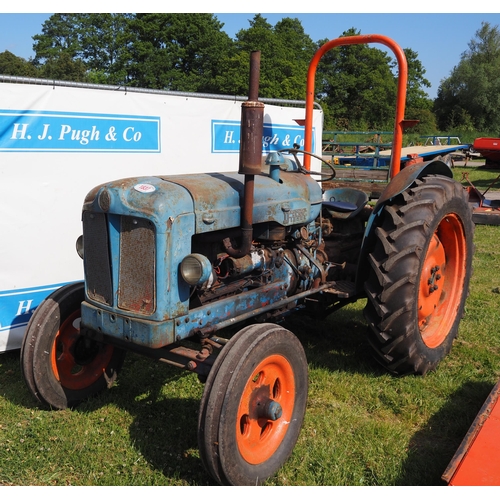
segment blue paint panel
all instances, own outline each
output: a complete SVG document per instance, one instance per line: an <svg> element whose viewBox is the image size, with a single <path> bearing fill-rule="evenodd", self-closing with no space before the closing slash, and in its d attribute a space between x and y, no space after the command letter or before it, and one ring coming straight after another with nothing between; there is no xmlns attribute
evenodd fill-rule
<svg viewBox="0 0 500 500"><path fill-rule="evenodd" d="M143 116L104 114L54 112L48 111L10 110L0 110L0 151L5 152L160 152L160 118Z"/></svg>
<svg viewBox="0 0 500 500"><path fill-rule="evenodd" d="M263 153L267 153L293 147L293 143L298 143L302 148L304 144L304 127L300 126L273 124L268 124L264 123L263 134ZM218 120L212 120L211 124L212 142L212 153L238 153L240 145L240 121ZM314 141L314 128L313 131L313 152L315 148Z"/></svg>

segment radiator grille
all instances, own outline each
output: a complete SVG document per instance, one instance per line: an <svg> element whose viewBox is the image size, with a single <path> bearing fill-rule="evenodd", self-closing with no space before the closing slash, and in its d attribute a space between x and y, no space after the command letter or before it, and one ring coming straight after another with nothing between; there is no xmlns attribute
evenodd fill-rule
<svg viewBox="0 0 500 500"><path fill-rule="evenodd" d="M84 263L87 292L90 299L112 306L112 289L111 272L109 256L109 245L106 215L101 213L83 212L84 250Z"/></svg>
<svg viewBox="0 0 500 500"><path fill-rule="evenodd" d="M155 234L154 225L149 220L130 216L121 216L119 281L118 300L118 308L143 314L152 314L155 309Z"/></svg>

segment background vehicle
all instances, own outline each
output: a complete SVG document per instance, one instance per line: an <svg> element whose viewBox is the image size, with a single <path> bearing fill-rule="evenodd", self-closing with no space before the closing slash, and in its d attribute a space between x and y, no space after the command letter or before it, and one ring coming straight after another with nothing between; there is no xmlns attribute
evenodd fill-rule
<svg viewBox="0 0 500 500"><path fill-rule="evenodd" d="M122 179L95 187L85 198L82 217L84 233L77 246L84 260L85 282L61 288L42 303L30 320L21 353L21 366L28 387L41 404L54 408L67 408L113 384L128 349L195 372L205 384L198 420L198 440L202 462L218 483L240 485L261 484L279 468L292 452L301 428L307 401L308 370L304 350L293 333L275 323L285 316L298 311L325 316L360 298L368 298L365 313L369 326L368 337L379 362L395 374L423 374L435 368L451 348L463 311L470 278L474 226L464 188L452 179L450 168L442 161L415 163L399 172L407 72L403 50L391 40L378 34L334 39L319 49L311 62L307 86L304 150L295 147L269 154L262 166L262 129L264 106L258 99L260 53L252 53L249 98L242 105L239 173L157 176ZM358 43L383 43L395 53L399 68L398 92L390 182L374 207L367 206L366 193L341 188L323 191L311 167L314 76L319 59L329 48ZM228 341L218 335L223 328L252 320Z"/></svg>

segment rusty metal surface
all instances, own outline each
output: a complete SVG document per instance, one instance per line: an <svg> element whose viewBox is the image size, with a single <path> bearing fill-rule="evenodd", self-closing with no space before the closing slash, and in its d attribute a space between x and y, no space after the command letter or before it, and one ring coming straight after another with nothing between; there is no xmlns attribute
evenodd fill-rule
<svg viewBox="0 0 500 500"><path fill-rule="evenodd" d="M249 175L257 175L261 172L262 160L262 146L264 111L264 104L258 101L260 70L260 51L252 51L250 61L249 94L248 101L242 103L241 114L240 148L239 167L239 173Z"/></svg>
<svg viewBox="0 0 500 500"><path fill-rule="evenodd" d="M320 184L309 176L294 172L281 172L282 182L276 182L271 177L264 175L256 176L254 180L255 184L253 203L253 224L268 222L277 222L284 226L311 222L319 215L322 199L322 192ZM185 187L190 193L194 201L196 221L196 234L231 228L240 227L241 216L240 197L243 198L244 182L244 176L235 173L209 174L163 177L162 179Z"/></svg>
<svg viewBox="0 0 500 500"><path fill-rule="evenodd" d="M155 254L155 230L153 224L148 219L126 216L121 216L120 245L119 281L118 292L118 307L123 310L132 311L141 314L152 314L155 309L155 279L156 275Z"/></svg>
<svg viewBox="0 0 500 500"><path fill-rule="evenodd" d="M107 224L106 215L101 213L93 213L85 211L82 216L84 233L84 264L87 294L92 300L112 306L113 293L112 293L111 270L110 263L108 257L109 253Z"/></svg>
<svg viewBox="0 0 500 500"><path fill-rule="evenodd" d="M381 195L374 210L376 213L378 207L382 206L387 201L391 198L402 192L412 184L417 179L430 174L438 174L447 176L453 179L453 174L449 166L443 162L438 160L425 163L417 163L405 168L397 175L393 178Z"/></svg>
<svg viewBox="0 0 500 500"><path fill-rule="evenodd" d="M253 214L254 198L255 176L251 175L245 175L244 187L243 204L241 224L242 230L251 229L253 225Z"/></svg>
<svg viewBox="0 0 500 500"><path fill-rule="evenodd" d="M314 290L308 290L289 297L283 294L281 288L283 284L278 283L276 287L275 284L264 287L265 291L266 300L259 299L257 296L252 305L257 305L257 300L261 301L260 307L250 307L245 310L243 301L238 304L239 314L231 314L230 309L224 320L206 324L205 326L200 325L199 333L202 335L211 335L216 332L225 328L246 320L266 313L313 295L318 292L325 291L332 288L333 283L328 283L320 286ZM216 306L220 305L217 301Z"/></svg>
<svg viewBox="0 0 500 500"><path fill-rule="evenodd" d="M143 318L139 320L133 316L126 316L118 313L117 311L104 309L86 301L81 304L81 321L82 327L94 331L101 332L118 341L123 341L127 342L127 348L131 349L133 345L136 345L156 349L175 342L174 325L173 320L163 321L154 321Z"/></svg>
<svg viewBox="0 0 500 500"><path fill-rule="evenodd" d="M258 102L254 103L242 103L242 125L240 135L240 148L239 173L250 175L257 175L261 172L262 166L262 142L263 132L264 104Z"/></svg>

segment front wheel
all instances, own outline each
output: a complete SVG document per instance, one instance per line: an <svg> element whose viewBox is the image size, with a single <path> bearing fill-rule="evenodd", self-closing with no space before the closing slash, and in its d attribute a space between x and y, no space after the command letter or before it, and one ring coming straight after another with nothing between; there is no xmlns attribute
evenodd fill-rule
<svg viewBox="0 0 500 500"><path fill-rule="evenodd" d="M123 363L126 351L101 343L80 335L80 309L84 296L84 284L80 282L64 286L55 291L38 306L28 324L21 349L21 372L30 391L43 406L59 409L75 406L82 401L100 392L111 385Z"/></svg>
<svg viewBox="0 0 500 500"><path fill-rule="evenodd" d="M286 329L270 324L250 326L240 331L224 348L214 364L207 380L200 407L198 427L198 436L201 458L206 468L221 485L260 485L275 473L289 457L298 439L306 408L308 384L308 372L307 361L302 346L296 337Z"/></svg>
<svg viewBox="0 0 500 500"><path fill-rule="evenodd" d="M456 336L467 296L472 266L474 224L464 189L460 184L447 177L439 176L428 176L416 182L384 207L376 223L375 242L369 257L371 268L365 287L368 299L364 312L369 325L369 339L379 361L390 371L396 374L424 374L435 367L449 352Z"/></svg>

